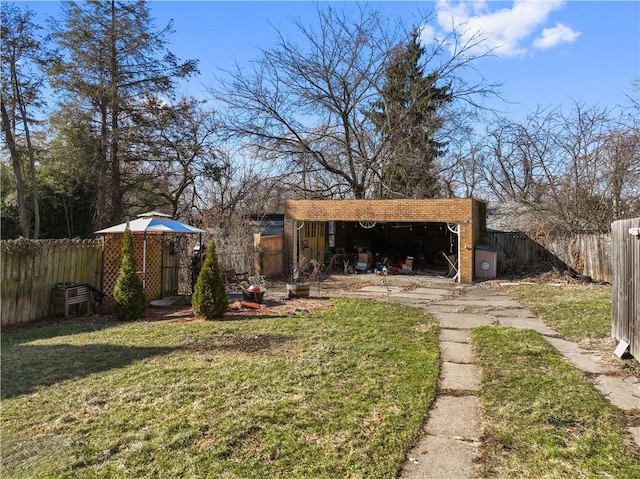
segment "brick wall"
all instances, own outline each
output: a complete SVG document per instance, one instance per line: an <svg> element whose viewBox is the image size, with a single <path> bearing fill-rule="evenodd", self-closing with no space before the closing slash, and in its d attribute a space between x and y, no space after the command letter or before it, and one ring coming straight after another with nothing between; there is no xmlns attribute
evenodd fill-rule
<svg viewBox="0 0 640 479"><path fill-rule="evenodd" d="M473 279L474 252L475 246L479 241L484 227L485 204L475 199L466 198L464 199L426 199L418 200L410 199L388 200L287 200L285 207L285 261L287 265L291 262L293 251L293 221L368 221L391 222L446 222L460 225L460 282L471 283Z"/></svg>

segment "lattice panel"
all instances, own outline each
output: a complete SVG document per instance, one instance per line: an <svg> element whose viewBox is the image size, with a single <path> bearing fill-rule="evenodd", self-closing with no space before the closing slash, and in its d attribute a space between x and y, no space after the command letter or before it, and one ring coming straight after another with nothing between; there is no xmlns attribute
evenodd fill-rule
<svg viewBox="0 0 640 479"><path fill-rule="evenodd" d="M145 289L148 301L158 299L162 297L162 245L163 247L162 235L147 235L146 256L146 278L142 278L145 284ZM142 253L142 248L136 248L136 259L139 271L142 273L143 258Z"/></svg>
<svg viewBox="0 0 640 479"><path fill-rule="evenodd" d="M146 245L146 279L143 274L144 258L144 234L133 234L134 251L138 273L143 282L148 301L160 298L162 293L162 250L163 244L162 235L147 234ZM105 306L109 307L113 298L113 292L119 271L121 261L122 235L105 235L103 285L103 290L107 295L105 299Z"/></svg>
<svg viewBox="0 0 640 479"><path fill-rule="evenodd" d="M104 255L103 278L103 291L106 295L104 301L104 305L110 308L113 297L113 291L119 270L122 245L122 235L104 235Z"/></svg>

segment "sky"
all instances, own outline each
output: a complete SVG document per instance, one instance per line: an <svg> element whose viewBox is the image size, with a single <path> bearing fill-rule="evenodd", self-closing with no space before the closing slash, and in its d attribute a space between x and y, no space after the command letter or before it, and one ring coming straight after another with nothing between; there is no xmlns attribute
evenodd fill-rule
<svg viewBox="0 0 640 479"><path fill-rule="evenodd" d="M587 105L613 108L628 102L628 95L638 100L640 93L632 84L640 78L640 4L637 0L619 1L563 1L559 0L465 1L440 0L436 1L402 1L368 2L368 6L390 17L400 16L409 24L414 24L419 13L432 12L431 21L421 29L424 41L441 38L451 31L452 25L460 31L478 32L485 37L482 47L492 49L492 56L479 61L475 67L488 81L502 83L501 94L507 102L492 101L490 105L508 115L521 116L538 108L569 108L574 101ZM168 37L170 50L182 59L199 59L200 75L191 79L184 89L188 94L196 94L215 84L215 77L224 77L222 70L233 68L234 64L246 65L260 56L260 49L273 45L276 37L275 26L286 34L295 34L293 20L298 19L305 23L316 20L316 3L309 1L172 1L155 0L148 3L157 28L163 27L172 19L175 32ZM13 3L33 9L43 23L46 15L57 16L60 2L20 0ZM318 2L338 8L355 8L356 2Z"/></svg>

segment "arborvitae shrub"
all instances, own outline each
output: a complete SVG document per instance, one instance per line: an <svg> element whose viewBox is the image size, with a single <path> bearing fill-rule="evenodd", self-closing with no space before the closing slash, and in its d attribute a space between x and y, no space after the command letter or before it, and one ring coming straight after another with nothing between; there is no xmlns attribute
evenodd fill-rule
<svg viewBox="0 0 640 479"><path fill-rule="evenodd" d="M223 316L227 309L228 303L223 277L217 258L215 244L212 240L208 246L207 253L195 286L192 297L192 307L196 316L212 319Z"/></svg>
<svg viewBox="0 0 640 479"><path fill-rule="evenodd" d="M113 295L114 303L113 309L116 317L122 320L133 320L141 318L144 314L146 310L146 297L143 284L137 273L137 269L133 245L133 240L128 223L123 236L122 251L122 258L119 273L115 283Z"/></svg>

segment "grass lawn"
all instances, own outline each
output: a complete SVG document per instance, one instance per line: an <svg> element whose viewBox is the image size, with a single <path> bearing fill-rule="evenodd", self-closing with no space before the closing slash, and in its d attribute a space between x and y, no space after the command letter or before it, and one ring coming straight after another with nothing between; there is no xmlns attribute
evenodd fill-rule
<svg viewBox="0 0 640 479"><path fill-rule="evenodd" d="M508 292L516 299L540 315L544 321L559 332L566 339L572 341L579 341L592 338L608 338L611 333L612 311L612 294L611 287L586 286L582 287L557 287L544 284L539 285L523 285L509 288Z"/></svg>
<svg viewBox="0 0 640 479"><path fill-rule="evenodd" d="M584 346L588 349L595 343L605 341L605 347L609 349L605 352L613 357L613 348L609 343L611 335L612 313L612 290L610 286L569 286L557 287L549 285L523 285L515 287L511 287L507 290L509 294L532 310L538 313L545 323L557 330L564 338ZM640 361L633 358L618 362L623 372L640 378Z"/></svg>
<svg viewBox="0 0 640 479"><path fill-rule="evenodd" d="M549 479L565 478L570 479L605 477L620 479L640 478L640 454L625 441L626 429L622 412L610 404L588 381L583 374L571 366L537 333L531 330L519 330L507 328L484 327L471 330L472 337L483 372L481 395L483 408L484 436L482 454L482 477L496 479L514 478Z"/></svg>
<svg viewBox="0 0 640 479"><path fill-rule="evenodd" d="M436 322L416 310L386 303L338 299L333 308L324 311L229 321L154 322L75 324L40 327L2 335L2 455L1 478L156 478L160 477L201 478L394 478L401 467L405 452L420 433L436 391L439 363Z"/></svg>

